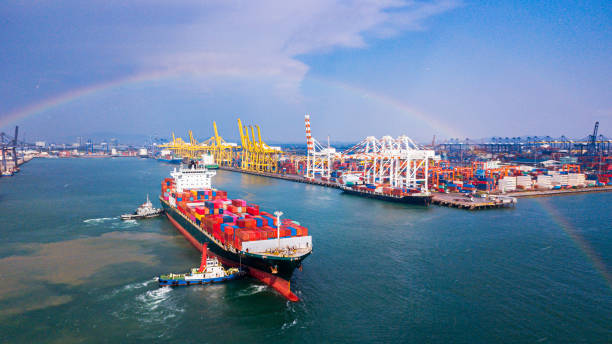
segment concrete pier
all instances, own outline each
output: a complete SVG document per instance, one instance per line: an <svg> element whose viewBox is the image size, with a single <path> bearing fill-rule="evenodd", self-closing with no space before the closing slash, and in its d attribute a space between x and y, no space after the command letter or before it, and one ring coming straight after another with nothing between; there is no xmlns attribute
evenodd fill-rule
<svg viewBox="0 0 612 344"><path fill-rule="evenodd" d="M4 174L6 172L11 172L15 173L19 171L19 166L23 165L24 163L28 162L33 159L33 157L28 155L28 156L18 158L16 166L15 167L15 162L11 159L7 159L6 164L6 169L4 169L4 164L0 157L0 174Z"/></svg>
<svg viewBox="0 0 612 344"><path fill-rule="evenodd" d="M301 176L277 173L262 172L258 172L245 170L239 168L223 166L220 166L219 169L229 171L244 173L254 175L287 180L297 182L336 188L340 188L339 184L335 182L329 182L318 180L313 180L307 179Z"/></svg>

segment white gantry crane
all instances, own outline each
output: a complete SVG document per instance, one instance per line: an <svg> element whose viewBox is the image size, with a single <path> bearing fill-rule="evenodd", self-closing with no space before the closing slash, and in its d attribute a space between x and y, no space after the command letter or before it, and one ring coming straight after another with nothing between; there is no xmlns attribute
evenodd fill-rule
<svg viewBox="0 0 612 344"><path fill-rule="evenodd" d="M307 160L305 177L308 179L314 179L317 172L323 177L329 178L331 169L332 159L336 154L336 149L329 146L329 138L327 147L325 147L319 143L316 139L311 136L310 116L305 114L305 125L307 145Z"/></svg>
<svg viewBox="0 0 612 344"><path fill-rule="evenodd" d="M370 136L360 142L341 154L346 157L361 160L364 165L363 177L365 182L371 184L379 183L388 184L393 187L410 188L417 188L428 189L428 177L429 159L435 158L435 152L432 150L425 150L415 144L413 140L406 136L400 136L396 138L389 136L385 136L380 139Z"/></svg>

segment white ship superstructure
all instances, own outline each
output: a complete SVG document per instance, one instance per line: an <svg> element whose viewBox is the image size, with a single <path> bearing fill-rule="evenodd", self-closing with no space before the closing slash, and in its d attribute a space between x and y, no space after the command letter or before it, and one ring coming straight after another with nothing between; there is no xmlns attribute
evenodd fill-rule
<svg viewBox="0 0 612 344"><path fill-rule="evenodd" d="M212 182L211 184L212 177L216 175L217 172L211 171L204 167L197 167L193 166L190 168L184 168L182 165L177 171L176 167L173 172L170 173L174 179L176 183L176 189L178 192L182 192L186 189L212 189Z"/></svg>

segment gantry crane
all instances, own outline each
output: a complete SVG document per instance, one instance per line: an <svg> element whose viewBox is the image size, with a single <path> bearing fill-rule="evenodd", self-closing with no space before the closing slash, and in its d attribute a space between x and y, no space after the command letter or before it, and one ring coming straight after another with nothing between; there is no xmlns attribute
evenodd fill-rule
<svg viewBox="0 0 612 344"><path fill-rule="evenodd" d="M216 163L220 166L231 166L236 153L235 151L240 147L235 143L229 143L224 140L218 133L216 122L213 121L214 135L210 138L202 143L207 147L208 151L212 154L214 158Z"/></svg>
<svg viewBox="0 0 612 344"><path fill-rule="evenodd" d="M215 163L221 166L231 166L236 151L239 147L234 143L227 143L218 133L216 122L213 122L214 136L202 142L199 142L195 139L191 130L188 131L189 142L185 142L182 138L176 138L173 132L172 137L172 141L166 144L160 145L160 147L169 149L177 156L183 158L198 159L204 154L209 154L213 156L215 160Z"/></svg>
<svg viewBox="0 0 612 344"><path fill-rule="evenodd" d="M173 152L175 156L182 158L199 158L199 156L207 151L205 147L198 145L197 141L194 139L193 134L190 129L188 133L189 137L189 142L185 142L181 137L176 138L174 133L172 133L172 141L166 144L160 145L160 147L168 149Z"/></svg>
<svg viewBox="0 0 612 344"><path fill-rule="evenodd" d="M277 173L280 156L283 153L280 147L270 147L262 140L260 127L258 125L252 126L243 126L241 120L238 118L238 126L241 139L242 149L241 164L241 168L245 170L260 172L268 172ZM257 128L257 140L255 136L255 128Z"/></svg>
<svg viewBox="0 0 612 344"><path fill-rule="evenodd" d="M315 174L320 173L322 177L330 178L331 168L332 160L336 155L336 149L329 146L329 141L327 147L322 146L311 134L310 116L305 114L305 128L307 143L307 153L305 177L309 179L315 179Z"/></svg>
<svg viewBox="0 0 612 344"><path fill-rule="evenodd" d="M350 157L360 160L364 163L363 177L366 183L384 183L389 184L394 187L422 188L426 191L429 187L429 160L435 159L435 151L423 149L417 145L408 136L400 136L396 138L385 136L380 139L370 136L342 153L346 157Z"/></svg>
<svg viewBox="0 0 612 344"><path fill-rule="evenodd" d="M6 171L8 170L6 162L7 157L6 152L10 152L12 156L13 164L12 169L17 170L18 162L17 153L16 149L18 145L18 125L15 128L15 134L11 139L8 135L4 133L0 133L0 147L2 158L2 171Z"/></svg>

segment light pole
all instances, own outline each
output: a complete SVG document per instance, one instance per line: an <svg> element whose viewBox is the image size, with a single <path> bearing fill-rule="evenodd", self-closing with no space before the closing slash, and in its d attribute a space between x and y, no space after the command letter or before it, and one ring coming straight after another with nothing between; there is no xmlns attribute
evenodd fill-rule
<svg viewBox="0 0 612 344"><path fill-rule="evenodd" d="M283 212L281 211L275 211L274 214L277 218L277 242L278 248L280 251L280 218L283 214Z"/></svg>

